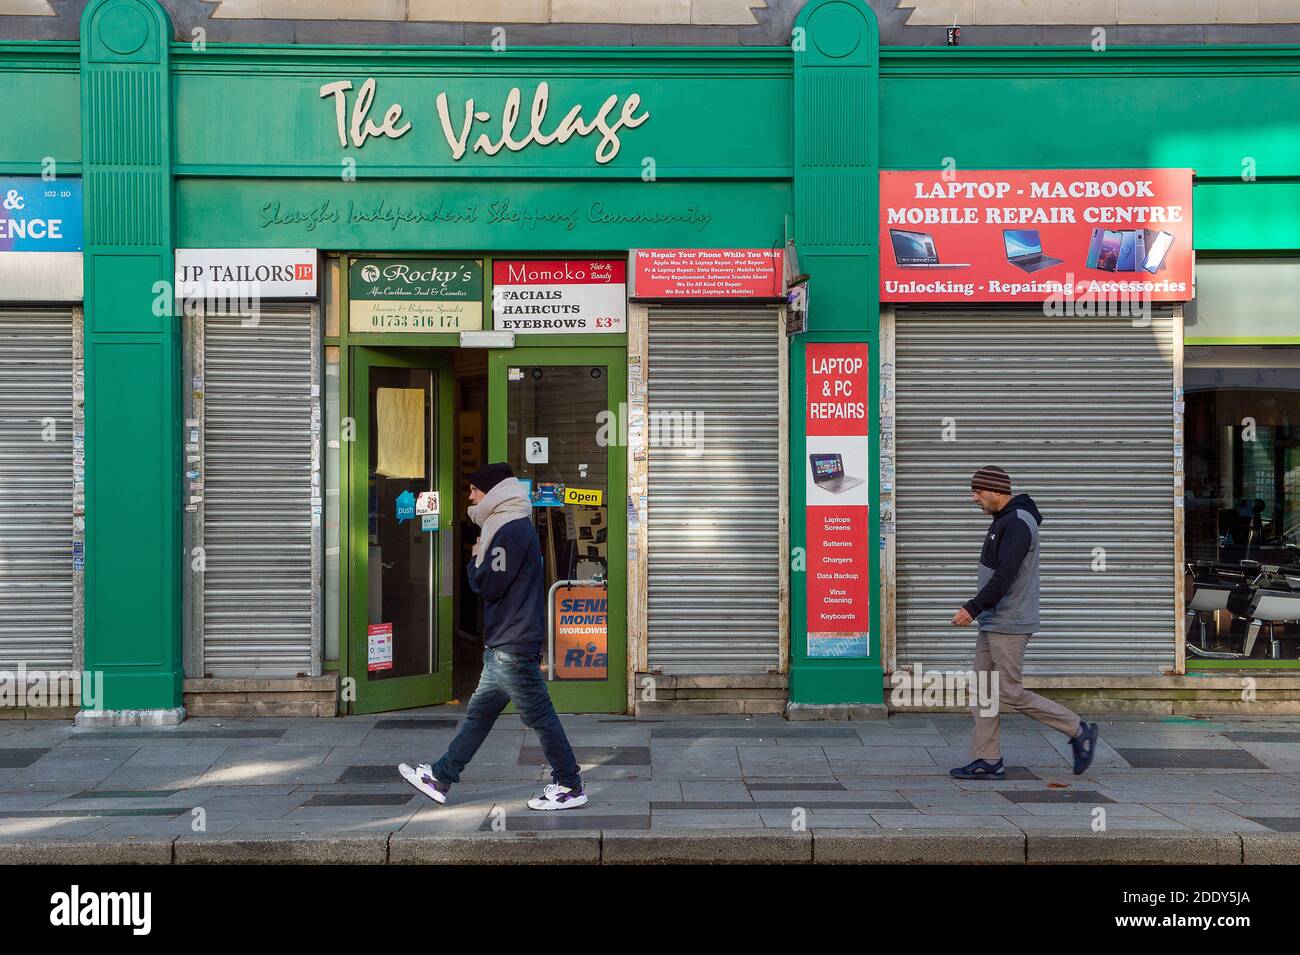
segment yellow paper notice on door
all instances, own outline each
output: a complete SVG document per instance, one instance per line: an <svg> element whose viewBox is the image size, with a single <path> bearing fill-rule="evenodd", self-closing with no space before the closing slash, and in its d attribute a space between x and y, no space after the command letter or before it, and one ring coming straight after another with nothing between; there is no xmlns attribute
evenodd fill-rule
<svg viewBox="0 0 1300 955"><path fill-rule="evenodd" d="M379 475L395 478L425 478L425 393L423 389L379 387L376 391L377 456L376 471Z"/></svg>

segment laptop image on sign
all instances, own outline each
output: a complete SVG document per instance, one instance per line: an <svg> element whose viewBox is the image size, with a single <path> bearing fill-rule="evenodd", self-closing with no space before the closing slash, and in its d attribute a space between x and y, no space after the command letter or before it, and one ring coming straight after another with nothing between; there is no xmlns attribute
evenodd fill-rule
<svg viewBox="0 0 1300 955"><path fill-rule="evenodd" d="M928 233L914 232L890 229L890 237L896 264L899 268L952 268L969 267L969 263L958 263L940 262L932 236Z"/></svg>
<svg viewBox="0 0 1300 955"><path fill-rule="evenodd" d="M809 454L814 481L817 486L833 493L840 493L864 483L862 479L844 475L842 455L838 453L822 454Z"/></svg>
<svg viewBox="0 0 1300 955"><path fill-rule="evenodd" d="M1061 264L1063 260L1043 255L1038 230L1003 230L1004 242L1007 258L1009 263L1029 273L1035 272L1053 265Z"/></svg>

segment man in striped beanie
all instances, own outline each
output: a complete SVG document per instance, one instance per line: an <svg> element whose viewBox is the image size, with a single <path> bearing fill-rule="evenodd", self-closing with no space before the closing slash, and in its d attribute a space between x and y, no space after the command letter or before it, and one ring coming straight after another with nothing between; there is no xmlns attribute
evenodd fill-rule
<svg viewBox="0 0 1300 955"><path fill-rule="evenodd" d="M1005 779L999 736L1001 707L1027 716L1066 734L1072 742L1074 774L1082 774L1093 761L1098 735L1097 724L1082 722L1078 716L1060 704L1025 689L1022 676L1024 652L1031 635L1039 629L1039 527L1043 519L1032 499L1026 494L1013 495L1009 474L998 466L984 466L971 479L971 501L993 518L982 548L978 573L978 593L953 615L952 624L965 627L979 621L975 655L976 686L996 687L991 713L988 700L976 700L971 710L975 721L972 744L974 761L950 772L958 779Z"/></svg>

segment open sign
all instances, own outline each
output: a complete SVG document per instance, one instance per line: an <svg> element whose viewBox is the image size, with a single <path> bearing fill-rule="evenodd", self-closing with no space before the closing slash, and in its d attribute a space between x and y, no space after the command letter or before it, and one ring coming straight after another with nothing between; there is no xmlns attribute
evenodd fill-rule
<svg viewBox="0 0 1300 955"><path fill-rule="evenodd" d="M598 506L603 503L603 489L585 489L566 486L564 496L564 505L579 505Z"/></svg>

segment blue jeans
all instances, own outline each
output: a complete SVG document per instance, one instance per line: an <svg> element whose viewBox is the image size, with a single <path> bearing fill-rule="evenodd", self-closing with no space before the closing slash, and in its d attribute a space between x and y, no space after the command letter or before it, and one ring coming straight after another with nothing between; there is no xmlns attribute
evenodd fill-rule
<svg viewBox="0 0 1300 955"><path fill-rule="evenodd" d="M536 731L556 783L573 789L581 785L578 763L551 700L540 669L541 654L516 654L487 648L483 657L484 664L479 683L468 704L466 715L446 754L431 766L434 776L445 783L458 783L461 774L482 744L505 706L513 700L519 710L523 723Z"/></svg>

